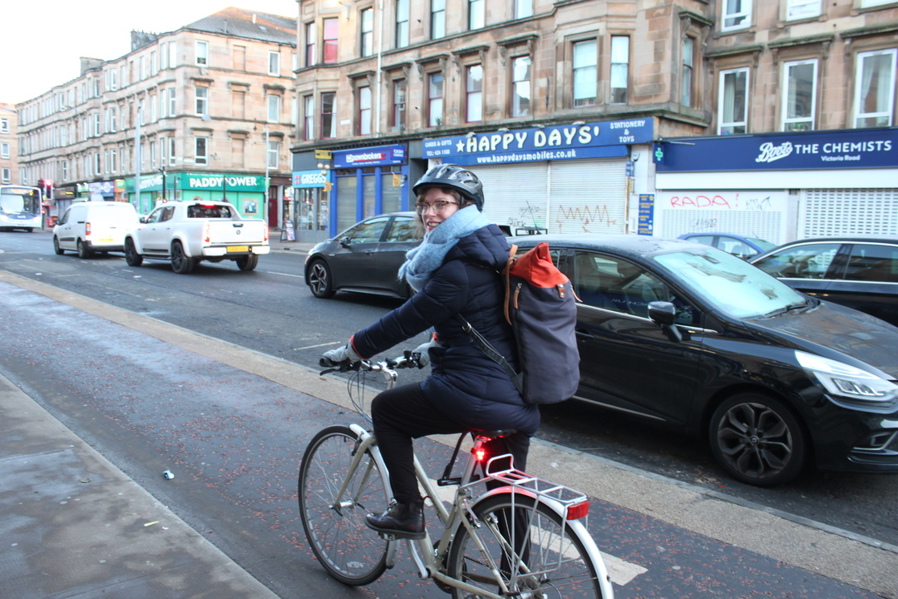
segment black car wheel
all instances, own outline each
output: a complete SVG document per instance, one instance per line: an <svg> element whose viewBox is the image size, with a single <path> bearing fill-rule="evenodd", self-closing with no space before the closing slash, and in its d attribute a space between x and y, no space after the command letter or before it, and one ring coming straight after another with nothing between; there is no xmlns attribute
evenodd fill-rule
<svg viewBox="0 0 898 599"><path fill-rule="evenodd" d="M143 261L143 257L137 252L136 247L132 238L127 238L125 241L125 254L127 265L134 267L140 267Z"/></svg>
<svg viewBox="0 0 898 599"><path fill-rule="evenodd" d="M236 259L237 267L242 271L251 271L255 269L258 264L259 255L253 254L249 254L251 255L242 256Z"/></svg>
<svg viewBox="0 0 898 599"><path fill-rule="evenodd" d="M317 259L309 266L308 283L311 291L315 297L322 298L329 298L334 296L335 292L332 286L331 274L327 265L323 260Z"/></svg>
<svg viewBox="0 0 898 599"><path fill-rule="evenodd" d="M180 241L173 241L171 249L171 262L174 272L178 274L189 274L193 269L196 263L196 261L192 258L187 256Z"/></svg>
<svg viewBox="0 0 898 599"><path fill-rule="evenodd" d="M86 243L79 239L77 242L77 253L80 258L85 259L90 258L92 253Z"/></svg>
<svg viewBox="0 0 898 599"><path fill-rule="evenodd" d="M54 250L57 255L62 255L64 254L64 250L59 246L59 242L57 237L55 235L53 239L53 244Z"/></svg>
<svg viewBox="0 0 898 599"><path fill-rule="evenodd" d="M805 461L806 443L804 432L798 420L784 404L768 396L752 393L745 393L728 398L715 411L710 421L709 438L714 457L732 477L742 482L759 486L770 486L792 481L801 471Z"/></svg>

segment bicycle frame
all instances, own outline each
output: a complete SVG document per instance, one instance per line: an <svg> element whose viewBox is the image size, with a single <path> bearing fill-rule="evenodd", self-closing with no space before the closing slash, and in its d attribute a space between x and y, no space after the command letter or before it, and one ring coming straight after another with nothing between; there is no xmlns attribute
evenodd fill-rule
<svg viewBox="0 0 898 599"><path fill-rule="evenodd" d="M503 599L503 595L495 594L447 575L443 569L443 561L459 526L464 526L486 561L501 592L509 592L499 571L499 567L490 556L479 536L478 528L483 525L474 515L474 507L479 503L496 495L507 494L523 496L534 500L534 509L539 501L558 514L565 526L570 526L578 536L589 537L587 529L580 520L568 520L567 510L586 501L586 496L562 485L557 485L513 469L491 472L489 466L496 460L510 456L495 456L485 465L483 478L471 481L478 461L472 456L468 459L454 498L451 509L447 509L419 459L415 455L414 464L417 479L436 512L444 530L437 545L433 544L429 531L416 543L411 539L388 539L386 563L389 568L394 568L399 540L405 540L421 579L431 578L445 585L492 599ZM372 434L356 423L349 427L359 440L348 473L355 472L366 452L371 455L389 485L389 474ZM585 547L600 579L605 597L613 598L605 565L595 545ZM483 484L488 481L500 482L505 485L474 496L471 492L473 486ZM346 477L337 495L339 505L346 503L340 499L346 492L350 477ZM525 564L517 563L513 567L526 571ZM515 554L512 547L507 547L509 554ZM564 558L559 551L559 561Z"/></svg>

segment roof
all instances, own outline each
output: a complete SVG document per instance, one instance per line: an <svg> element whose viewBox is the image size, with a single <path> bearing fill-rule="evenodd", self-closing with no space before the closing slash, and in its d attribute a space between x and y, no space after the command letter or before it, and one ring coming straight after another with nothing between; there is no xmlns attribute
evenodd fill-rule
<svg viewBox="0 0 898 599"><path fill-rule="evenodd" d="M247 9L229 7L185 26L185 29L285 44L296 45L296 16L290 17L275 15Z"/></svg>
<svg viewBox="0 0 898 599"><path fill-rule="evenodd" d="M548 243L550 248L559 248L563 247L584 249L613 250L624 255L637 256L647 256L674 250L691 248L705 250L710 247L698 243L684 240L662 238L650 236L632 235L574 234L552 234L515 237L508 242L527 248L544 241Z"/></svg>

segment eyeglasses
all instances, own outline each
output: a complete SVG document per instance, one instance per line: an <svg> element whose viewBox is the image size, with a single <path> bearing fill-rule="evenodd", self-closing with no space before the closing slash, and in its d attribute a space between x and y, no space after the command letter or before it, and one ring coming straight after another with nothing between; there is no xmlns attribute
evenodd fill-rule
<svg viewBox="0 0 898 599"><path fill-rule="evenodd" d="M425 214L431 207L435 212L440 213L446 210L451 205L458 205L458 202L446 201L436 201L431 203L425 202L417 202L415 205L416 211L420 214Z"/></svg>

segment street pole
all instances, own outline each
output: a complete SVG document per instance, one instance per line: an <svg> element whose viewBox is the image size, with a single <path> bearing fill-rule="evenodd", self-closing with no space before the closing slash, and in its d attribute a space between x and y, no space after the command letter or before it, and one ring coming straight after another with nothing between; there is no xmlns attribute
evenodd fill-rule
<svg viewBox="0 0 898 599"><path fill-rule="evenodd" d="M268 211L269 199L269 165L270 163L268 154L269 150L270 129L269 125L266 125L265 130L265 150L264 154L265 164L264 193L264 206L262 214L266 215ZM282 229L281 236L282 241L284 233Z"/></svg>
<svg viewBox="0 0 898 599"><path fill-rule="evenodd" d="M136 114L135 141L135 185L136 197L135 208L140 212L141 204L141 162L140 139L140 131L142 116L142 110L138 102Z"/></svg>
<svg viewBox="0 0 898 599"><path fill-rule="evenodd" d="M166 200L166 175L165 166L163 165L160 170L162 177L162 201L165 202Z"/></svg>

